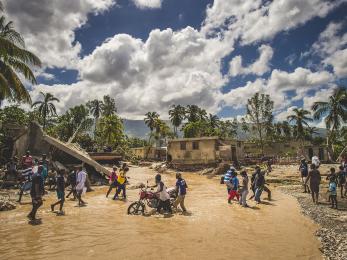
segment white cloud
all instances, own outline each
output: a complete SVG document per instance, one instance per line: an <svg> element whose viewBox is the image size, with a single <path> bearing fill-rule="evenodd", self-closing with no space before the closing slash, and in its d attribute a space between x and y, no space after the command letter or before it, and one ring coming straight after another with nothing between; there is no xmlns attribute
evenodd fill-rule
<svg viewBox="0 0 347 260"><path fill-rule="evenodd" d="M309 90L316 89L332 80L333 76L325 71L313 72L303 68L298 68L291 73L274 69L268 79L258 79L222 95L221 89L229 80L229 75L223 76L221 72L222 59L234 50L235 42L241 39L243 45L271 38L279 32L288 30L304 23L315 16L324 16L330 10L338 5L340 1L330 2L314 0L299 1L295 0L287 1L279 0L262 4L262 0L216 0L207 10L207 17L200 31L189 27L176 31L170 29L162 30L154 29L146 40L138 39L126 34L119 34L109 38L85 57L80 58L81 44L75 41L75 30L87 23L88 14L102 12L110 8L117 1L107 0L82 0L78 1L62 0L21 0L13 1L7 0L5 5L9 15L25 38L29 49L39 54L47 67L74 68L79 71L79 82L69 85L40 85L33 88L32 95L34 101L37 97L40 90L49 91L61 100L57 108L61 113L70 107L107 94L115 98L121 115L128 118L142 118L147 111L156 111L166 117L170 104L196 104L205 108L212 113L218 112L224 104L238 108L243 107L249 97L258 91L270 94L275 103L276 111L289 107L295 98L304 97ZM269 63L273 55L273 49L268 45L262 45L259 50L259 59L244 68L241 61L234 64L241 74L252 73L256 75L262 75L269 70ZM159 8L162 1L133 0L138 7ZM294 91L294 97L288 96L287 91Z"/></svg>
<svg viewBox="0 0 347 260"><path fill-rule="evenodd" d="M266 40L270 39L278 33L282 31L287 31L296 27L304 23L317 16L322 17L326 16L328 12L340 5L344 0L334 1L310 0L280 0L264 3L259 0L254 1L234 0L224 1L226 0L215 0L213 5L208 8L206 20L202 29L204 33L213 35L216 31L225 38L234 37L240 37L243 44L248 44L262 40Z"/></svg>
<svg viewBox="0 0 347 260"><path fill-rule="evenodd" d="M162 2L162 0L132 0L137 7L143 9L149 8L152 9L157 8L161 8Z"/></svg>
<svg viewBox="0 0 347 260"><path fill-rule="evenodd" d="M270 60L272 59L273 53L273 49L268 45L261 45L259 48L259 52L260 54L258 60L246 67L242 67L242 58L241 56L237 56L232 59L229 64L229 72L230 76L235 76L245 74L254 74L260 76L269 71L270 69Z"/></svg>
<svg viewBox="0 0 347 260"><path fill-rule="evenodd" d="M79 54L81 50L81 43L75 42L75 30L79 28L87 22L87 15L91 13L99 13L105 11L114 4L114 0L101 0L97 1L91 0L81 0L77 1L63 0L5 0L5 9L9 19L13 21L16 29L21 33L25 40L27 48L34 53L39 55L45 66L49 67L70 68L75 68L79 58Z"/></svg>
<svg viewBox="0 0 347 260"><path fill-rule="evenodd" d="M320 35L318 41L313 44L311 51L311 53L316 54L322 58L322 63L327 66L328 65L332 66L335 74L340 77L344 77L347 76L347 33L340 33L344 30L345 22L335 23L331 22L327 27Z"/></svg>
<svg viewBox="0 0 347 260"><path fill-rule="evenodd" d="M276 115L275 116L275 120L278 121L287 121L287 118L288 116L293 114L293 110L296 108L299 108L296 106L291 106L286 109L282 111Z"/></svg>
<svg viewBox="0 0 347 260"><path fill-rule="evenodd" d="M257 92L269 94L271 99L274 101L274 105L275 111L280 111L288 107L293 101L300 100L306 96L309 91L317 91L334 80L334 78L332 74L326 71L313 72L307 69L299 67L290 73L288 72L277 70L273 70L269 79L258 79L252 82L249 82L244 86L233 89L228 93L223 96L224 103L235 108L240 108L246 105L248 99Z"/></svg>

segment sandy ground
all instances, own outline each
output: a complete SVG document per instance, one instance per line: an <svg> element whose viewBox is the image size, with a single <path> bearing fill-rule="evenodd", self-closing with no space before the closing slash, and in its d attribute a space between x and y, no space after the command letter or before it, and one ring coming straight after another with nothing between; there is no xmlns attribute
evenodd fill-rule
<svg viewBox="0 0 347 260"><path fill-rule="evenodd" d="M235 202L231 205L227 205L225 185L220 185L217 178L209 179L204 176L185 174L184 176L189 186L186 204L189 211L188 215L175 214L171 217L156 215L147 217L139 216L128 216L126 212L129 204L138 198L138 190L128 190L128 202L116 201L105 198L106 187L100 187L86 195L87 207L76 207L76 202L67 200L65 208L66 216L58 216L50 211L50 203L56 198L53 191L46 198L44 204L37 215L43 220L41 225L29 225L25 216L30 210L29 197L24 197L24 204L12 211L0 212L0 259L175 259L228 259L237 257L239 259L321 259L320 244L314 234L319 227L300 213L300 208L295 198L273 190L273 201L257 206L253 202L249 202L251 208L247 209L241 207ZM131 168L129 174L131 184L154 179L155 172L146 168ZM174 175L164 174L163 178L168 186L175 184Z"/></svg>

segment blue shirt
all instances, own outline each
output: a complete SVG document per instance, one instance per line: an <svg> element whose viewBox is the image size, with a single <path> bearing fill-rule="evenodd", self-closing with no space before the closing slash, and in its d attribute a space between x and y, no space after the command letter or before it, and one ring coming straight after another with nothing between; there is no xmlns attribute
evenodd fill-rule
<svg viewBox="0 0 347 260"><path fill-rule="evenodd" d="M331 195L337 195L336 187L336 183L334 182L330 182L329 185L329 191Z"/></svg>
<svg viewBox="0 0 347 260"><path fill-rule="evenodd" d="M184 179L178 179L176 183L176 187L178 188L178 194L181 195L186 195L186 191L187 185Z"/></svg>
<svg viewBox="0 0 347 260"><path fill-rule="evenodd" d="M239 181L237 177L233 177L231 181L233 186L232 190L237 190L239 185Z"/></svg>

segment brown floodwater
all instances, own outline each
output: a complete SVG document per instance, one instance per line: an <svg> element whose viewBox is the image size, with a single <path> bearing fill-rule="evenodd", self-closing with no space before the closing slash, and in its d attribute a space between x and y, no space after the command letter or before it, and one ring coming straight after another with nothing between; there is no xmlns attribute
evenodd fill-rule
<svg viewBox="0 0 347 260"><path fill-rule="evenodd" d="M314 235L317 227L312 221L301 215L298 204L294 198L275 191L273 195L274 201L256 206L253 201L248 203L253 207L246 210L235 203L227 205L225 185L219 185L219 180L186 173L185 178L189 187L185 205L191 214L185 215L177 214L171 217L161 215L143 216L128 216L126 212L129 204L138 198L138 190L128 190L128 202L114 201L110 198L105 198L106 187L98 188L93 192L87 193L85 198L88 203L87 207L76 207L76 202L67 200L65 204L65 216L57 216L50 211L50 204L55 198L55 193L51 192L46 198L44 205L37 214L43 220L41 225L29 225L25 216L30 211L29 196L24 198L24 204L12 211L0 212L0 259L143 259L225 259L230 258L247 259L322 259L319 249L320 244ZM153 180L155 172L146 168L131 168L129 175L131 184ZM174 175L163 175L164 182L169 186L174 184Z"/></svg>

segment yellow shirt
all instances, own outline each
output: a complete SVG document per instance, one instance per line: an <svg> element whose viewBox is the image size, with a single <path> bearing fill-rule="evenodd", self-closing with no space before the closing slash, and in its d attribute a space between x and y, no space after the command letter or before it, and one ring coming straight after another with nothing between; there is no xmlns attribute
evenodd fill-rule
<svg viewBox="0 0 347 260"><path fill-rule="evenodd" d="M124 185L126 178L125 180L126 175L124 171L122 170L120 170L117 181L118 181L118 183L122 185L123 183Z"/></svg>

